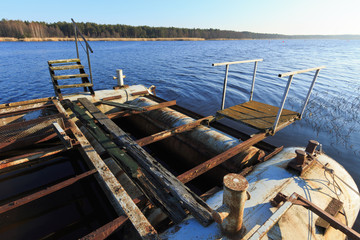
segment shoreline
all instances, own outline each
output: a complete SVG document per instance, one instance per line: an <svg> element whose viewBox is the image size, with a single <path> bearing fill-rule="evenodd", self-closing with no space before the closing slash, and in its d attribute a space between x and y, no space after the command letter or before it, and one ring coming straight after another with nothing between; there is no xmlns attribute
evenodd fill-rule
<svg viewBox="0 0 360 240"><path fill-rule="evenodd" d="M85 40L90 41L204 41L208 39L203 38L88 38ZM36 38L24 38L4 37L0 37L0 42L31 42L58 41L73 41L76 39L74 38L60 38L56 37ZM83 40L78 38L78 41L83 41ZM229 41L231 39L225 39ZM222 39L220 40L226 40Z"/></svg>

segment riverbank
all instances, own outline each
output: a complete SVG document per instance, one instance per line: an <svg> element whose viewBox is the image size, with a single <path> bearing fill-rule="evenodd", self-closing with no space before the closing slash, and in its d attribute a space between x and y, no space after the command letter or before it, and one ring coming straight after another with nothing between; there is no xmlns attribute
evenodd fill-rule
<svg viewBox="0 0 360 240"><path fill-rule="evenodd" d="M204 38L87 38L87 41L202 41L207 40ZM50 38L20 38L4 37L0 37L0 42L33 42L54 41L74 41L74 38L56 38L58 37Z"/></svg>

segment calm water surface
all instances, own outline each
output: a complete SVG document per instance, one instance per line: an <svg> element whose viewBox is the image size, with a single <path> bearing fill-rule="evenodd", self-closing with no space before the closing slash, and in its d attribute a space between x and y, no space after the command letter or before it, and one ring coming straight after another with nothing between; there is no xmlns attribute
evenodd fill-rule
<svg viewBox="0 0 360 240"><path fill-rule="evenodd" d="M157 93L160 97L170 100L176 99L178 104L205 115L213 115L220 108L224 67L212 67L211 63L261 58L265 60L259 63L255 87L254 100L279 106L287 79L276 77L279 73L325 65L326 69L321 71L305 116L303 120L295 123L268 139L270 143L288 146L305 146L309 139L315 139L323 145L323 150L345 167L360 187L360 177L358 173L360 169L360 125L359 121L360 93L360 40L256 40L252 41L152 42L90 42L94 52L91 57L95 89L111 88L117 82L112 79L116 69L124 69L126 84L143 84L147 86L155 85ZM53 90L47 66L47 60L67 58L74 58L76 54L73 42L1 42L0 47L0 103L52 96ZM253 63L230 66L226 107L248 101L253 67ZM300 110L312 78L312 74L302 74L294 77L288 100L285 107L295 111ZM250 132L249 128L237 126L243 130ZM86 65L86 59L84 54L82 63ZM359 222L356 228L359 230Z"/></svg>

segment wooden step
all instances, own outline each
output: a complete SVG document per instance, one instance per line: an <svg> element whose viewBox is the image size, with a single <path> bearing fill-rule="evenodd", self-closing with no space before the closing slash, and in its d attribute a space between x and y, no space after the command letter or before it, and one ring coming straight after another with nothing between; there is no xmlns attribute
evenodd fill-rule
<svg viewBox="0 0 360 240"><path fill-rule="evenodd" d="M53 76L54 80L70 79L73 78L82 78L89 77L89 75L87 74L72 74L68 75L63 75Z"/></svg>
<svg viewBox="0 0 360 240"><path fill-rule="evenodd" d="M49 66L51 64L65 63L74 62L80 62L80 59L76 58L77 59L68 59L52 60L48 61Z"/></svg>
<svg viewBox="0 0 360 240"><path fill-rule="evenodd" d="M241 122L251 127L261 130L266 130L272 128L276 119L279 108L274 106L255 101L250 101L242 104L236 105L217 112L217 116L218 115L237 121ZM280 129L292 123L296 120L299 120L299 113L289 110L283 109L278 126L279 130Z"/></svg>
<svg viewBox="0 0 360 240"><path fill-rule="evenodd" d="M53 71L58 70L63 70L78 69L83 69L84 67L83 65L77 64L76 65L72 65L56 66L52 66L49 68Z"/></svg>
<svg viewBox="0 0 360 240"><path fill-rule="evenodd" d="M57 85L56 88L58 89L71 88L86 87L93 87L93 84L91 83L83 83L79 84L65 85Z"/></svg>

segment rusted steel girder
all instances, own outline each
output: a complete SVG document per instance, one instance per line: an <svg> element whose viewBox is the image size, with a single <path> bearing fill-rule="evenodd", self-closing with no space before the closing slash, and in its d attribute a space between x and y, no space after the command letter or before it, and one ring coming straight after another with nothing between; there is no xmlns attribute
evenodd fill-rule
<svg viewBox="0 0 360 240"><path fill-rule="evenodd" d="M246 149L267 137L268 133L258 133L249 139L229 149L224 152L197 166L180 175L177 177L181 182L186 183L190 181L208 171L222 163Z"/></svg>
<svg viewBox="0 0 360 240"><path fill-rule="evenodd" d="M326 221L334 228L339 230L349 237L351 239L355 239L360 240L360 234L354 230L344 224L325 211L320 208L311 202L296 193L294 193L291 195L296 197L297 198L292 198L290 197L289 201L296 205L300 205L313 212Z"/></svg>
<svg viewBox="0 0 360 240"><path fill-rule="evenodd" d="M48 104L45 102L43 103L37 103L29 105L19 106L11 107L0 109L0 117L2 117L10 115L19 114L42 109L53 106L53 104Z"/></svg>
<svg viewBox="0 0 360 240"><path fill-rule="evenodd" d="M144 146L161 140L183 132L191 130L202 124L205 121L211 122L214 118L213 116L207 116L209 117L202 118L190 123L186 124L173 128L160 132L144 138L137 140L136 143L140 146Z"/></svg>
<svg viewBox="0 0 360 240"><path fill-rule="evenodd" d="M50 194L66 187L73 184L81 179L82 179L97 172L96 168L88 171L77 176L71 178L62 182L46 188L35 193L22 198L11 202L4 205L0 206L0 214L8 211L18 207L35 200Z"/></svg>
<svg viewBox="0 0 360 240"><path fill-rule="evenodd" d="M114 220L99 228L85 236L79 239L82 240L101 240L105 239L118 229L118 228L128 220L128 218L126 215L122 215L120 216Z"/></svg>
<svg viewBox="0 0 360 240"><path fill-rule="evenodd" d="M44 150L41 150L30 153L25 154L18 156L13 157L6 159L0 161L0 172L7 168L26 163L35 160L43 158L49 156L53 155L66 150L63 146L55 146L57 147L48 148Z"/></svg>
<svg viewBox="0 0 360 240"><path fill-rule="evenodd" d="M172 101L165 102L150 106L142 107L145 109L142 111L130 110L121 111L107 114L107 115L110 119L122 117L126 117L135 114L139 114L145 112L163 108L171 106L176 105L176 100L172 100Z"/></svg>
<svg viewBox="0 0 360 240"><path fill-rule="evenodd" d="M57 98L55 97L50 97L46 98L34 99L30 100L22 101L10 103L0 104L0 109L11 107L27 105L27 104L31 104L43 102L49 101Z"/></svg>

